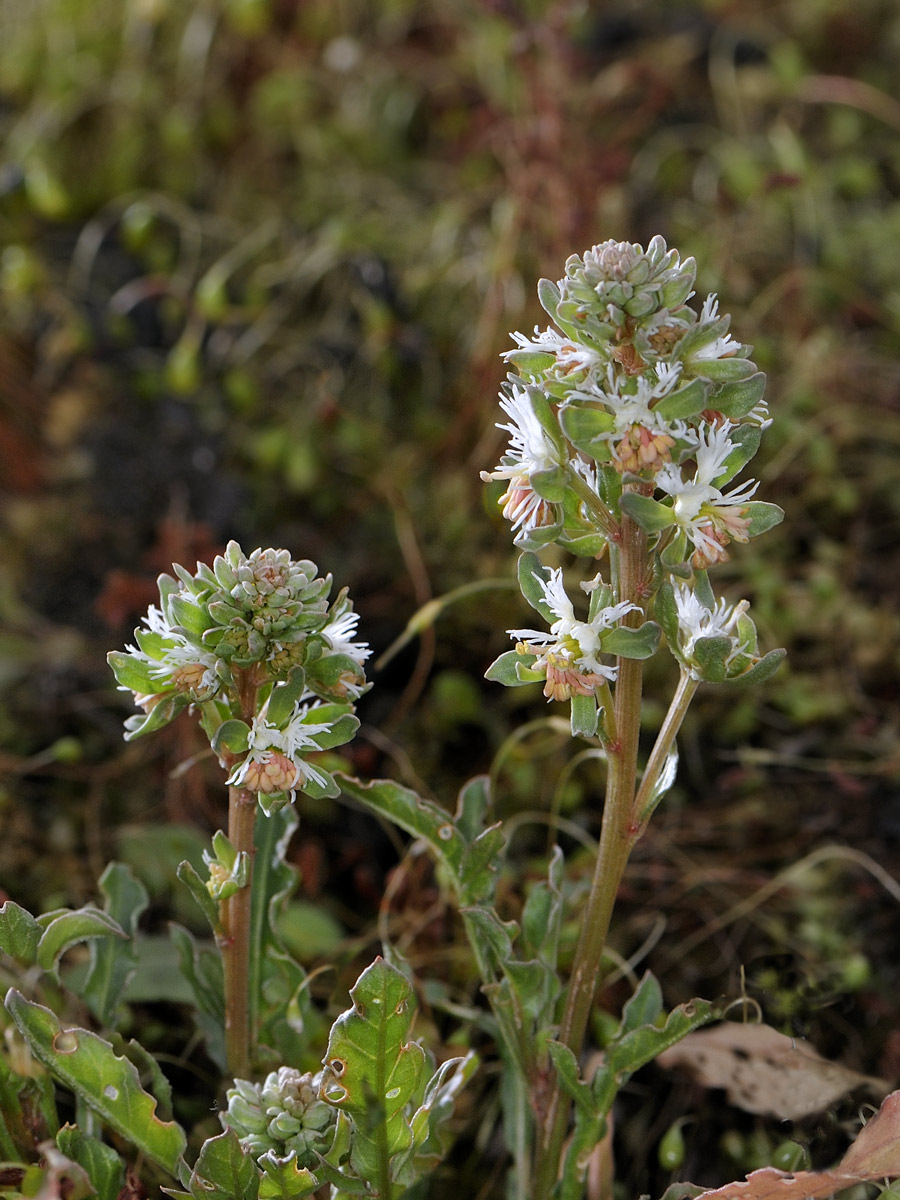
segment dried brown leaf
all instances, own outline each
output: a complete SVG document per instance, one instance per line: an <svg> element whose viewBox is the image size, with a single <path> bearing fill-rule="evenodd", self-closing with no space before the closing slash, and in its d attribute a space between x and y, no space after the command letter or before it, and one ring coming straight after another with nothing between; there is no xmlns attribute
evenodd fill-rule
<svg viewBox="0 0 900 1200"><path fill-rule="evenodd" d="M895 1091L886 1098L879 1111L864 1127L839 1164L834 1169L818 1172L799 1172L792 1175L770 1167L753 1172L745 1180L732 1182L719 1188L701 1193L696 1200L822 1200L861 1182L869 1182L900 1174L900 1091Z"/></svg>
<svg viewBox="0 0 900 1200"><path fill-rule="evenodd" d="M725 1088L730 1102L748 1112L769 1115L782 1119L797 1119L825 1109L848 1092L864 1085L880 1096L891 1086L885 1081L866 1076L823 1058L804 1040L790 1038L766 1025L724 1022L716 1027L690 1034L658 1058L659 1064L667 1068L685 1068L703 1086Z"/></svg>

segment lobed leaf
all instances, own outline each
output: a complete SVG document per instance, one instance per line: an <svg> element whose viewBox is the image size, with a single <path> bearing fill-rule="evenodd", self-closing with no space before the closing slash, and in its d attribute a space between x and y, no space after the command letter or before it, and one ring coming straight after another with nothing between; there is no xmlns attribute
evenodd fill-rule
<svg viewBox="0 0 900 1200"><path fill-rule="evenodd" d="M92 1032L82 1029L64 1029L56 1015L47 1008L29 1001L15 989L10 989L5 1000L6 1007L35 1056L56 1080L80 1096L114 1131L172 1174L176 1175L186 1146L186 1135L176 1122L164 1122L156 1115L157 1101L141 1087L137 1071L130 1061L115 1054L111 1045Z"/></svg>
<svg viewBox="0 0 900 1200"><path fill-rule="evenodd" d="M187 1189L194 1200L255 1200L259 1193L259 1170L253 1158L243 1150L237 1134L229 1128L224 1133L208 1139L204 1142L190 1176Z"/></svg>

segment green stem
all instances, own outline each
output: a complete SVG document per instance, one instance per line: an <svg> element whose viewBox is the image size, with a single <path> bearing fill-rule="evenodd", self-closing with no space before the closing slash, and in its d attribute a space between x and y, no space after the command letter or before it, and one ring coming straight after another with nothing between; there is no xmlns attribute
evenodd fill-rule
<svg viewBox="0 0 900 1200"><path fill-rule="evenodd" d="M682 669L679 683L646 765L634 805L635 821L644 829L660 797L654 797L654 792L687 711L699 684L686 670Z"/></svg>
<svg viewBox="0 0 900 1200"><path fill-rule="evenodd" d="M596 493L576 471L569 469L567 482L569 486L575 493L595 518L599 527L611 542L618 540L621 532L612 513L602 502Z"/></svg>
<svg viewBox="0 0 900 1200"><path fill-rule="evenodd" d="M223 970L224 974L226 1055L229 1073L236 1078L248 1078L253 1055L253 1037L250 1018L249 977L254 829L257 805L257 795L239 787L231 786L229 790L229 815L228 838L235 850L247 853L250 873L247 884L221 904Z"/></svg>
<svg viewBox="0 0 900 1200"><path fill-rule="evenodd" d="M633 820L636 787L643 666L639 660L619 658L615 692L615 742L608 747L608 777L599 848L591 889L585 909L558 1037L578 1057L581 1052L595 995L597 980L618 888L638 833ZM558 1175L569 1119L570 1103L554 1080L538 1137L535 1200L549 1200ZM635 523L624 516L617 551L613 559L618 600L641 605L646 567L646 537ZM625 623L636 628L645 620L642 606L625 617Z"/></svg>

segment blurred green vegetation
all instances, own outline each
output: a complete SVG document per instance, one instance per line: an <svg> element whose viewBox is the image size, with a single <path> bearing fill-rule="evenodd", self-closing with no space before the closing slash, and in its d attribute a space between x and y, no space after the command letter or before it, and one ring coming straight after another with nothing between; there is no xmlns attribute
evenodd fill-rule
<svg viewBox="0 0 900 1200"><path fill-rule="evenodd" d="M702 691L685 732L680 784L636 871L677 853L739 864L732 889L750 888L825 838L894 853L900 840L900 587L900 99L896 91L900 14L890 0L806 0L568 3L545 0L186 0L0 0L0 743L1 885L32 906L81 901L133 823L219 824L220 776L200 752L188 725L131 748L120 742L123 710L103 655L129 638L162 569L213 554L233 535L246 545L284 545L349 583L376 654L387 649L419 606L474 579L512 579L515 552L477 477L501 452L495 398L509 333L543 320L534 289L539 276L559 277L567 255L610 237L646 242L655 232L698 260L698 289L715 292L768 376L773 423L757 462L762 496L786 508L785 524L721 569L729 592L751 597L764 646L786 645L789 666L760 691ZM514 591L500 586L457 601L375 676L352 766L426 783L448 803L463 778L493 762L504 814L555 813L590 830L597 780L591 760L567 768L568 741L547 724L505 745L517 724L549 713L532 689L501 694L480 679L523 611ZM341 922L362 936L395 851L384 835L324 808L306 814L305 897L335 893ZM813 977L834 978L855 928L830 940L810 933L804 897L786 896L778 919L804 930L797 953ZM671 897L670 929L693 929L706 911L687 885ZM661 664L651 678L647 722L660 721L671 679ZM695 976L734 987L740 946L729 963L701 962ZM890 920L880 909L870 936L889 942ZM888 995L898 966L873 967ZM781 934L756 930L773 954Z"/></svg>

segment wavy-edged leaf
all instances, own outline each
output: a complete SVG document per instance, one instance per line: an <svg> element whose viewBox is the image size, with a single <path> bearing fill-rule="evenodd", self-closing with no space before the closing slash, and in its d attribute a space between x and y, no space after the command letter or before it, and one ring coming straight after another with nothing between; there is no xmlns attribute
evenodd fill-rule
<svg viewBox="0 0 900 1200"><path fill-rule="evenodd" d="M259 1170L252 1156L243 1150L239 1139L235 1132L230 1129L219 1135L208 1139L204 1142L190 1176L187 1189L194 1200L255 1200L259 1192Z"/></svg>
<svg viewBox="0 0 900 1200"><path fill-rule="evenodd" d="M89 905L77 910L64 910L48 915L46 924L40 918L38 923L44 925L37 951L37 964L46 971L53 971L60 956L70 947L82 941L99 937L113 937L124 939L126 934L117 921L107 913Z"/></svg>
<svg viewBox="0 0 900 1200"><path fill-rule="evenodd" d="M205 1037L207 1049L214 1062L224 1071L226 1064L224 1033L224 989L221 956L210 947L200 946L188 931L175 923L170 923L169 930L172 941L177 951L181 973L192 990L196 1005L193 1016L195 1022Z"/></svg>
<svg viewBox="0 0 900 1200"><path fill-rule="evenodd" d="M467 846L451 816L442 808L411 790L390 780L374 780L367 783L343 775L338 778L343 790L371 810L385 817L415 837L424 839L450 871L458 888L463 855Z"/></svg>
<svg viewBox="0 0 900 1200"><path fill-rule="evenodd" d="M361 1178L381 1182L391 1179L391 1159L409 1149L413 1135L404 1110L417 1091L425 1062L425 1051L415 1042L407 1042L412 1016L412 988L406 977L379 957L363 972L350 994L354 1005L336 1019L331 1031L325 1056L322 1095L329 1103L352 1118L354 1125L350 1163Z"/></svg>
<svg viewBox="0 0 900 1200"><path fill-rule="evenodd" d="M258 1164L263 1172L258 1191L259 1200L299 1200L317 1190L322 1185L315 1175L307 1168L300 1168L297 1164L296 1155L293 1151L287 1158L280 1158L270 1151L260 1157Z"/></svg>
<svg viewBox="0 0 900 1200"><path fill-rule="evenodd" d="M15 989L10 989L6 997L6 1007L35 1056L56 1080L77 1094L116 1132L152 1160L175 1176L187 1143L184 1131L174 1122L161 1121L156 1113L157 1101L141 1087L137 1071L131 1061L116 1055L111 1045L94 1033L83 1029L65 1030L55 1014L45 1007L29 1001Z"/></svg>

